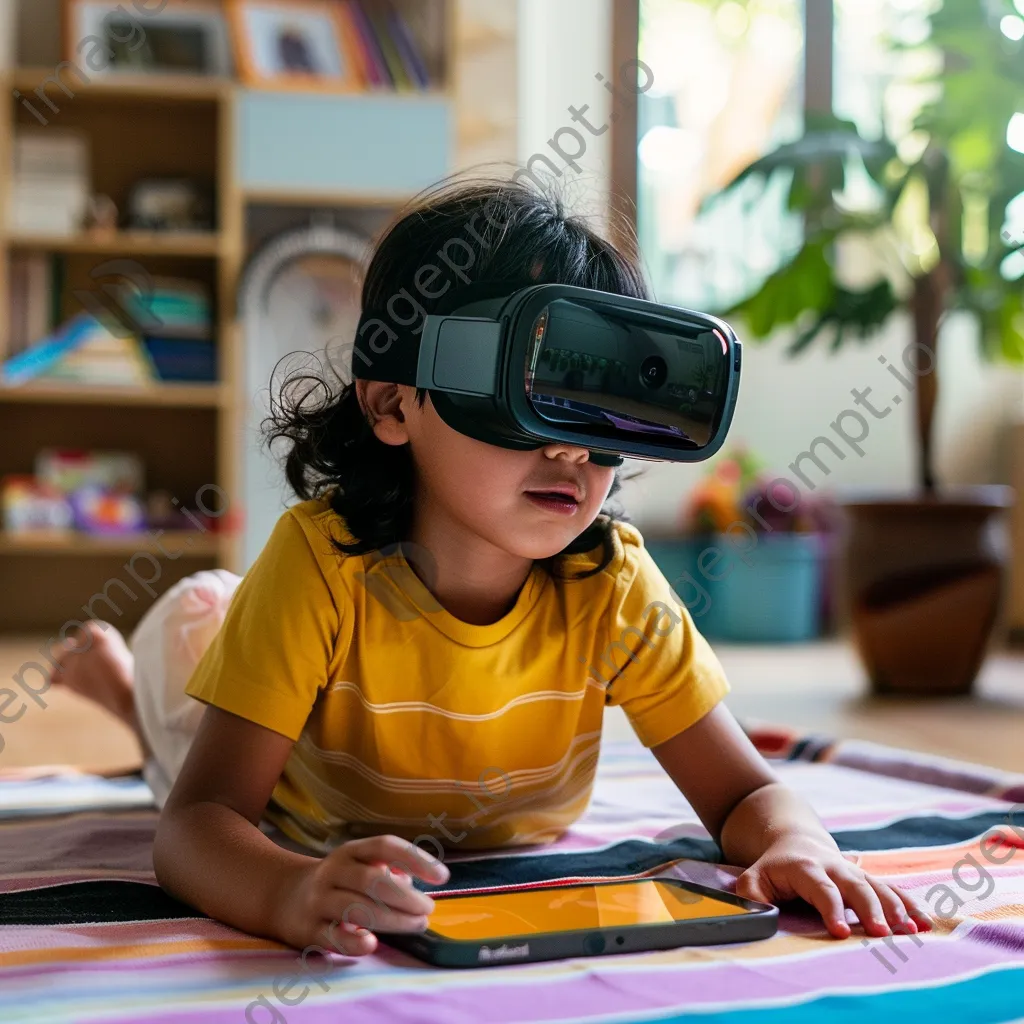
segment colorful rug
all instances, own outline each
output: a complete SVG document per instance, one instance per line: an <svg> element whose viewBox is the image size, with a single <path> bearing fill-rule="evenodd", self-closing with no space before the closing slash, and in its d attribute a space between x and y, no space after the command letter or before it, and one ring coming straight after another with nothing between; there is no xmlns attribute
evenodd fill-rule
<svg viewBox="0 0 1024 1024"><path fill-rule="evenodd" d="M936 929L923 935L866 940L858 925L847 941L830 938L817 914L804 904L783 905L778 934L765 941L462 971L438 970L383 945L371 958L308 956L200 917L156 887L149 856L157 817L148 790L140 778L104 779L56 769L0 774L0 1020L5 1024L87 1024L116 1021L143 1024L436 1024L534 1021L781 1022L930 1020L1001 1023L1024 1019L1024 777L866 743L800 735L748 723L749 734L787 783L810 800L844 851L854 852L866 870L911 889L932 911ZM555 846L500 855L452 855L450 888L463 890L581 878L621 878L656 872L729 889L740 870L715 863L717 848L649 752L634 743L604 749L594 799L585 817Z"/></svg>

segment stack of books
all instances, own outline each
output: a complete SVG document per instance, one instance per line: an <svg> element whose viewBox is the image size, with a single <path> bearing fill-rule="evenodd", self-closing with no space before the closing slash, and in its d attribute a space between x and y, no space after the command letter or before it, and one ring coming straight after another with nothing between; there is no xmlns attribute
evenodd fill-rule
<svg viewBox="0 0 1024 1024"><path fill-rule="evenodd" d="M369 86L401 91L424 90L430 88L432 83L420 46L404 18L385 0L375 0L371 4L360 0L346 0L340 6L343 29L358 64L362 79Z"/></svg>
<svg viewBox="0 0 1024 1024"><path fill-rule="evenodd" d="M0 385L17 386L32 380L45 380L97 385L141 385L156 379L156 373L148 356L137 337L115 335L99 320L88 314L80 314L63 325L51 335L10 359L0 370Z"/></svg>
<svg viewBox="0 0 1024 1024"><path fill-rule="evenodd" d="M207 287L202 282L156 277L151 291L144 295L126 285L115 292L117 302L106 312L79 314L49 334L34 335L31 344L15 354L0 369L0 385L17 386L30 380L57 381L87 385L140 385L155 381L212 382L217 380L216 349L212 334L212 311Z"/></svg>
<svg viewBox="0 0 1024 1024"><path fill-rule="evenodd" d="M128 289L121 302L126 314L138 323L143 345L154 366L159 380L204 383L217 381L217 363L210 298L207 288L199 282L157 277L151 293L143 297Z"/></svg>
<svg viewBox="0 0 1024 1024"><path fill-rule="evenodd" d="M59 299L65 274L63 256L36 252L11 254L8 265L9 328L9 351L15 355L46 336L60 320Z"/></svg>
<svg viewBox="0 0 1024 1024"><path fill-rule="evenodd" d="M76 233L82 227L90 189L88 140L80 133L50 129L20 129L15 136L13 148L13 175L9 196L8 225L11 232L37 235L66 236Z"/></svg>

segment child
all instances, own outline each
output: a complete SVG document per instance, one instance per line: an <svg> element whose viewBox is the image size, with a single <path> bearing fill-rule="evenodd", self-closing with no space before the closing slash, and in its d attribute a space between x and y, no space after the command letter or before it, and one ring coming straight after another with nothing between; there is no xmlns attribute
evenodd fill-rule
<svg viewBox="0 0 1024 1024"><path fill-rule="evenodd" d="M813 811L780 783L721 701L730 690L718 661L643 546L639 533L603 507L618 485L615 469L594 463L586 449L559 443L512 451L453 431L416 387L360 379L333 393L328 381L308 376L289 381L273 410L268 436L287 443L286 475L300 502L281 516L265 548L243 580L221 570L186 578L156 602L128 646L110 625L90 622L87 649L63 660L56 676L133 723L146 752L146 774L163 809L153 852L157 878L167 891L225 923L300 947L325 941L354 956L376 949L375 931L422 931L434 902L411 881L445 882L444 850L548 843L580 816L590 800L605 704L621 704L637 733L692 805L730 863L746 867L736 891L765 903L802 897L818 908L834 937L851 935L843 907L854 910L870 936L931 927L921 904L845 859ZM517 182L443 185L396 222L376 246L362 290L363 309L388 310L398 320L431 312L444 292L480 282L560 283L648 299L641 269L552 200ZM437 254L450 251L461 239L459 269L445 277ZM286 849L260 829L277 826L295 845Z"/></svg>

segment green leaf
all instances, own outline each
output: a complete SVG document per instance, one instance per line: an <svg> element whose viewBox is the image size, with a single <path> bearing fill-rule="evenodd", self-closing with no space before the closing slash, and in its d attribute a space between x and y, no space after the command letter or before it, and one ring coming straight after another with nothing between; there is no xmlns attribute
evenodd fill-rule
<svg viewBox="0 0 1024 1024"><path fill-rule="evenodd" d="M862 137L852 122L820 117L815 121L828 127L819 130L812 127L801 139L782 145L744 168L718 193L706 199L702 207L706 208L719 198L732 191L749 179L761 179L764 185L775 173L782 172L807 174L812 168L821 168L824 175L826 190L842 189L845 171L845 160L858 155L867 164L883 166L896 155L895 147L887 140L868 140ZM798 183L797 190L801 189L804 184Z"/></svg>
<svg viewBox="0 0 1024 1024"><path fill-rule="evenodd" d="M823 329L827 321L822 317L817 317L808 328L804 329L797 337L787 350L787 354L791 356L798 355L814 341Z"/></svg>
<svg viewBox="0 0 1024 1024"><path fill-rule="evenodd" d="M952 137L949 145L950 155L959 174L987 171L992 164L996 151L996 147L989 131L985 125L974 125Z"/></svg>
<svg viewBox="0 0 1024 1024"><path fill-rule="evenodd" d="M1002 307L1000 319L1001 334L998 354L1006 361L1018 364L1024 364L1024 297L1019 291L1007 293Z"/></svg>
<svg viewBox="0 0 1024 1024"><path fill-rule="evenodd" d="M807 310L820 312L830 305L834 289L832 269L826 257L823 242L811 242L801 248L792 261L769 276L757 292L728 310L726 315L741 315L754 337L765 338L777 328L792 323Z"/></svg>

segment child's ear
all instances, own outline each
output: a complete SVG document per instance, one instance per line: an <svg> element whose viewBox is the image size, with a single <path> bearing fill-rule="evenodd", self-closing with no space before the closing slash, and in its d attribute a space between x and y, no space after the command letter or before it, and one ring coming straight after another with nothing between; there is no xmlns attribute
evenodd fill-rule
<svg viewBox="0 0 1024 1024"><path fill-rule="evenodd" d="M402 408L403 390L400 386L392 383L361 380L356 381L356 391L362 410L367 417L378 439L387 444L399 446L409 442L405 416Z"/></svg>

